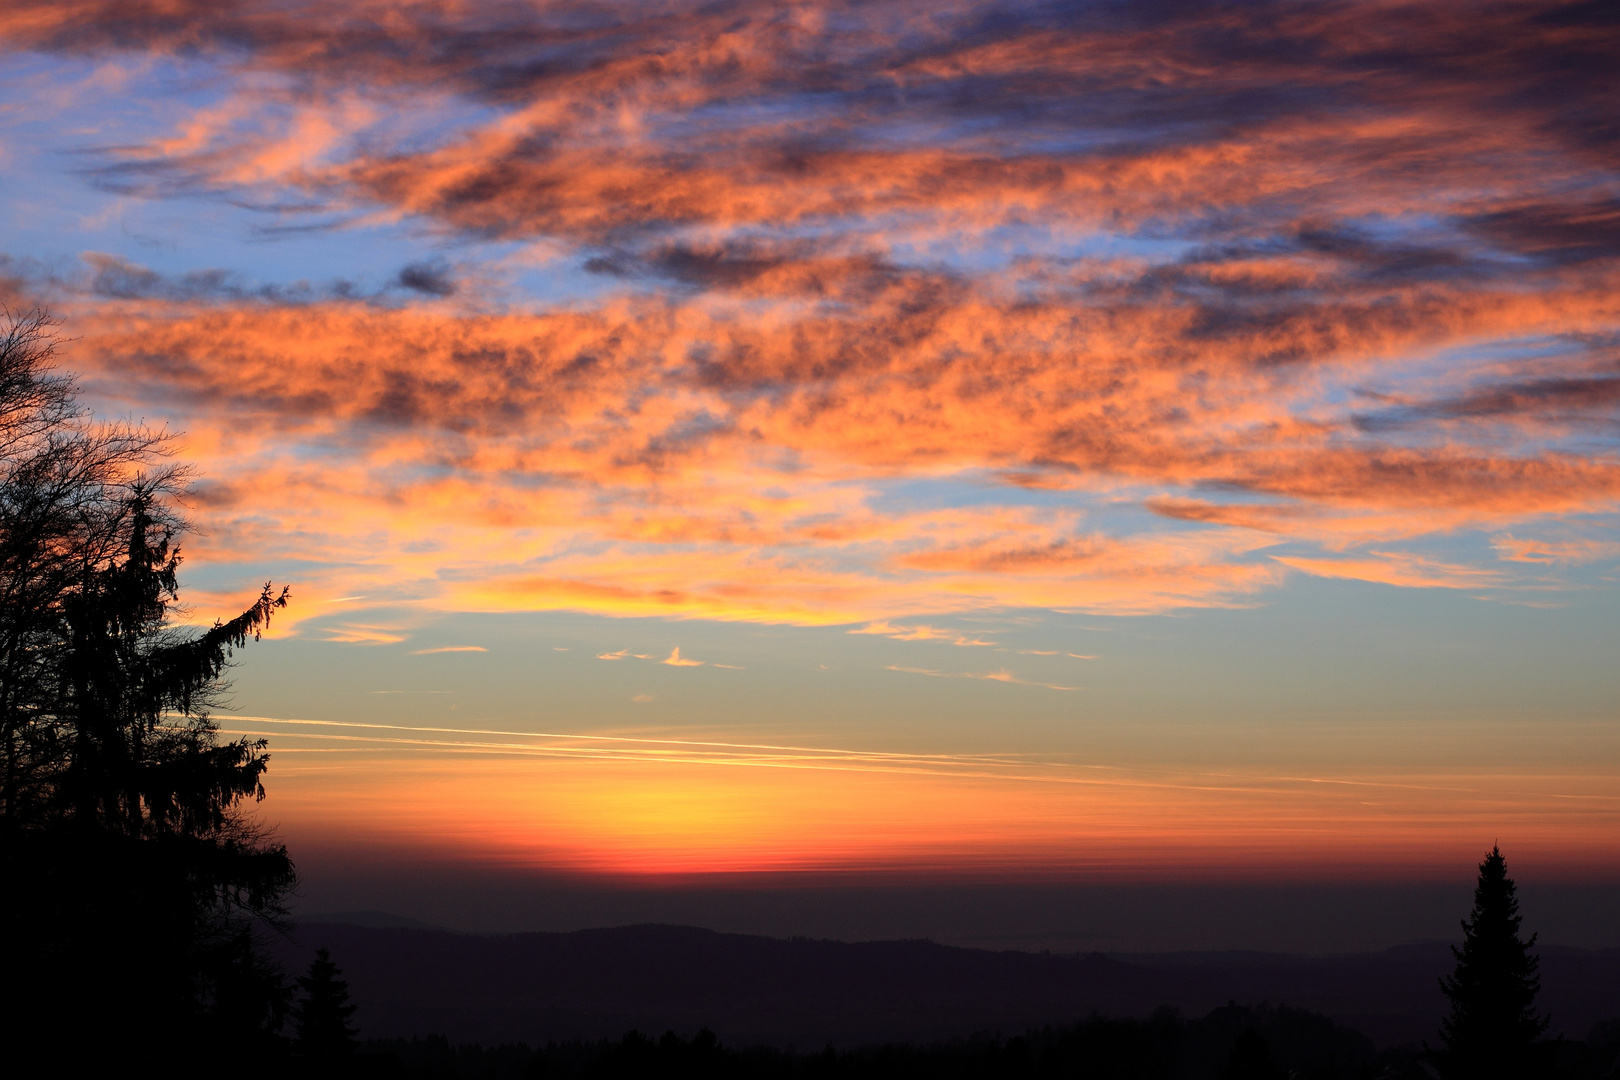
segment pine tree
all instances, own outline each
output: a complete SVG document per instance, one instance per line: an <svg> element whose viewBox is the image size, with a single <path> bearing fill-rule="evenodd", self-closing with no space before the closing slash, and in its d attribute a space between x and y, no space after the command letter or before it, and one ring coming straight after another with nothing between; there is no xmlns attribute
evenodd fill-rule
<svg viewBox="0 0 1620 1080"><path fill-rule="evenodd" d="M1461 924L1465 937L1461 948L1453 947L1457 967L1451 977L1441 978L1441 987L1453 1009L1442 1025L1447 1075L1464 1080L1487 1080L1536 1076L1534 1045L1548 1026L1548 1020L1535 1012L1534 1005L1539 988L1538 959L1530 952L1537 935L1522 940L1515 883L1505 874L1505 860L1495 845L1480 865L1472 912Z"/></svg>
<svg viewBox="0 0 1620 1080"><path fill-rule="evenodd" d="M349 1002L348 983L340 977L342 973L331 960L328 949L320 948L306 974L296 980L305 997L294 1009L296 1024L296 1053L307 1062L326 1065L352 1055L357 1047L356 1030L349 1022L357 1007Z"/></svg>

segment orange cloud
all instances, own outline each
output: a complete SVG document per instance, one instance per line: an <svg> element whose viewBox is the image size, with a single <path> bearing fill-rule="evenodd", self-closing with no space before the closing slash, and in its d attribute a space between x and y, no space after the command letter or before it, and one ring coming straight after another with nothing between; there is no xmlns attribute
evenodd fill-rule
<svg viewBox="0 0 1620 1080"><path fill-rule="evenodd" d="M1146 4L1127 12L1079 8L1060 13L1008 4L995 34L984 34L974 7L812 2L788 19L769 9L604 4L600 20L561 20L548 10L360 0L338 6L280 2L160 5L125 0L67 3L15 0L0 10L0 33L14 50L207 57L239 78L237 94L184 120L175 134L119 149L116 176L130 186L292 189L346 209L365 204L386 215L418 214L477 235L548 236L609 243L686 224L725 229L886 218L889 230L949 236L1038 219L1048 227L1121 228L1232 207L1272 207L1312 220L1423 212L1460 217L1476 236L1535 255L1604 247L1613 211L1601 200L1573 214L1546 194L1593 167L1615 99L1600 76L1616 42L1612 26L1555 4L1474 4L1440 13L1420 2L1298 9L1266 4L1221 11ZM1467 258L1410 247L1386 255L1307 226L1314 239L1290 254L1305 267L1349 257L1364 270L1457 269ZM451 99L477 103L491 114L431 140L372 121L376 111L432 117ZM1223 273L1263 278L1268 260L1232 251ZM812 92L820 108L791 109Z"/></svg>
<svg viewBox="0 0 1620 1080"><path fill-rule="evenodd" d="M325 636L321 639L332 643L370 645L396 644L408 640L409 634L394 627L352 623L342 623L322 627Z"/></svg>
<svg viewBox="0 0 1620 1080"><path fill-rule="evenodd" d="M123 410L164 404L187 430L187 452L208 476L197 497L209 528L193 557L230 560L285 551L346 566L325 590L476 609L566 607L601 612L838 623L1009 605L1123 612L1242 602L1280 581L1274 564L1250 555L1286 537L1334 548L1608 510L1620 493L1620 465L1606 457L1503 444L1493 418L1451 428L1445 442L1419 449L1363 432L1316 404L1323 380L1379 377L1400 365L1368 351L1323 358L1294 373L1257 367L1210 344L1198 358L1127 362L1128 341L1164 356L1188 348L1182 317L1172 311L1120 313L1081 344L1062 326L1096 316L1077 298L1037 312L963 295L933 314L923 335L880 357L857 342L887 337L893 297L839 313L786 308L744 321L725 303L619 298L590 309L493 316L339 303L290 308L259 304L104 304L73 309L82 336L74 355L94 390ZM1022 462L1056 479L1075 509L1027 506L1015 480L1003 499L962 506L889 504L880 493L896 475L956 485ZM1184 531L1112 534L1087 523L1086 505L1099 510L1123 495L1188 526ZM1257 505L1152 493L1213 484L1272 498ZM1502 307L1547 305L1519 298L1457 328L1460 341L1499 332ZM1610 301L1582 295L1559 302L1562 315L1585 303L1596 326ZM275 518L262 514L261 492L278 492ZM1049 359L1037 364L1009 345L1015 339ZM1403 584L1439 581L1435 574L1406 572ZM718 347L737 362L703 360ZM318 465L300 448L321 446Z"/></svg>
<svg viewBox="0 0 1620 1080"><path fill-rule="evenodd" d="M1272 556L1277 562L1315 576L1364 581L1406 587L1431 588L1480 588L1500 583L1500 576L1486 569L1440 563L1402 553L1374 552L1372 558L1352 559L1322 559Z"/></svg>
<svg viewBox="0 0 1620 1080"><path fill-rule="evenodd" d="M1620 559L1620 543L1612 541L1589 540L1573 541L1548 541L1516 538L1509 533L1492 539L1500 558L1507 561L1543 564L1582 563L1603 560Z"/></svg>
<svg viewBox="0 0 1620 1080"><path fill-rule="evenodd" d="M996 647L997 642L989 641L955 632L925 625L897 626L885 621L881 621L845 631L852 634L880 635L903 641L928 641L943 640L960 647Z"/></svg>
<svg viewBox="0 0 1620 1080"><path fill-rule="evenodd" d="M217 92L163 128L90 152L85 167L101 186L156 198L229 198L330 229L404 222L473 249L498 238L504 254L408 263L385 287L268 287L204 272L166 276L118 257L89 255L74 273L5 267L7 297L53 296L79 336L71 358L105 410L173 417L203 475L195 559L300 558L312 595L365 592L407 609L563 607L609 613L840 624L1020 605L1124 613L1250 603L1292 569L1420 587L1511 582L1515 563L1561 566L1580 560L1506 540L1494 568L1370 551L1614 511L1620 488L1612 425L1620 405L1620 210L1613 198L1612 26L1553 4L1311 7L1052 9L1009 4L992 34L971 7L815 2L794 10L605 4L590 21L536 9L421 2L152 4L138 0L0 5L0 35L11 48L59 57L158 57L205 67ZM527 300L517 277L537 269L569 284L570 301ZM354 642L409 631L356 626L324 632Z"/></svg>

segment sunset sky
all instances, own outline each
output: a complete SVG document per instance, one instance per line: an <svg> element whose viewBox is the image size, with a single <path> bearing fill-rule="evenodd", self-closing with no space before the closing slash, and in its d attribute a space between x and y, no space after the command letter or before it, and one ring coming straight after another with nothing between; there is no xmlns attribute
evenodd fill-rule
<svg viewBox="0 0 1620 1080"><path fill-rule="evenodd" d="M292 607L243 656L223 731L271 738L266 816L305 869L306 900L490 926L473 890L414 894L402 870L628 889L839 887L1208 887L1463 884L1494 840L1523 880L1570 888L1620 886L1620 20L1606 3L566 3L3 0L0 15L0 299L13 308L45 304L62 319L60 356L99 415L167 427L196 476L183 594L199 623L242 610L266 579L292 586ZM1614 887L1590 926L1620 925Z"/></svg>

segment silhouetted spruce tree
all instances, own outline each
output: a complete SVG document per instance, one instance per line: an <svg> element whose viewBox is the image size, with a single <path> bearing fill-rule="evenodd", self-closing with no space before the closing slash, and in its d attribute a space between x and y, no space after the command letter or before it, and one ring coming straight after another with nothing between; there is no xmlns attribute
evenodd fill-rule
<svg viewBox="0 0 1620 1080"><path fill-rule="evenodd" d="M328 949L320 948L306 974L296 980L305 997L293 1008L296 1024L295 1051L300 1059L318 1067L332 1066L353 1055L357 1047L356 1030L349 1022L357 1008L349 1000L348 983L340 977L342 973L331 960Z"/></svg>
<svg viewBox="0 0 1620 1080"><path fill-rule="evenodd" d="M287 597L267 587L242 615L199 632L173 626L180 557L174 542L187 526L172 508L187 475L163 460L168 437L142 429L94 424L74 402L72 382L52 370L53 321L38 310L21 316L0 312L0 635L0 929L11 1008L0 1011L0 1034L10 1052L48 1044L61 1064L102 1051L125 1062L145 1057L173 1061L229 1046L237 1054L270 1048L286 996L282 979L254 945L255 926L284 917L283 898L296 881L289 856L242 813L241 803L263 797L264 741L222 741L208 711L223 691L221 677L235 649L260 633Z"/></svg>
<svg viewBox="0 0 1620 1080"><path fill-rule="evenodd" d="M1530 952L1537 935L1522 940L1515 883L1505 874L1505 860L1495 845L1480 865L1471 914L1461 925L1465 935L1462 948L1452 947L1457 964L1453 975L1441 979L1441 988L1451 1003L1451 1014L1441 1024L1445 1051L1441 1059L1447 1076L1465 1080L1537 1076L1535 1044L1548 1025L1548 1020L1535 1012L1534 1005L1539 988L1538 959Z"/></svg>

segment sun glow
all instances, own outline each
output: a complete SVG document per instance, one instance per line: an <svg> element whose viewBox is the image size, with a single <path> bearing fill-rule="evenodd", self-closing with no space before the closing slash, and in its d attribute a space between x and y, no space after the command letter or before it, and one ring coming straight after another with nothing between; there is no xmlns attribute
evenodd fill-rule
<svg viewBox="0 0 1620 1080"><path fill-rule="evenodd" d="M323 849L363 836L367 849L431 852L434 857L620 877L786 872L1118 877L1339 876L1372 872L1387 879L1417 878L1475 844L1481 826L1510 829L1547 864L1586 874L1620 857L1620 799L1603 769L1536 775L1428 766L1378 773L1350 767L1315 775L1248 768L1130 768L1018 755L918 755L698 739L556 734L241 718L231 733L279 735L276 812L288 833Z"/></svg>

